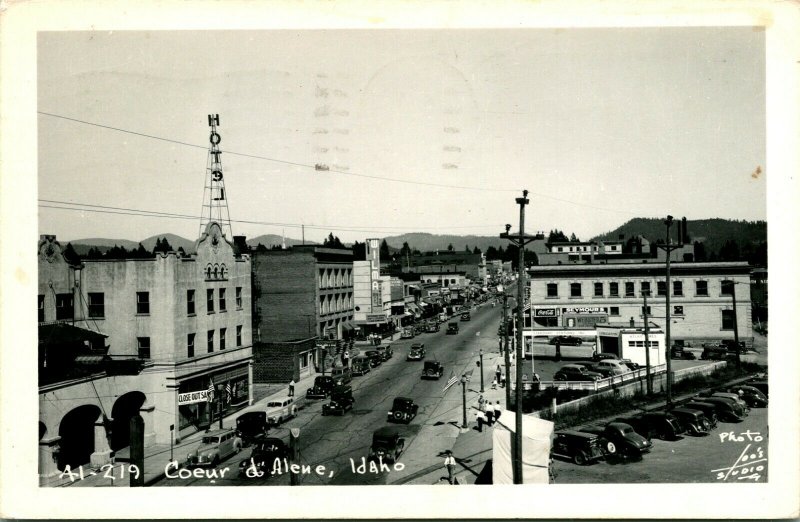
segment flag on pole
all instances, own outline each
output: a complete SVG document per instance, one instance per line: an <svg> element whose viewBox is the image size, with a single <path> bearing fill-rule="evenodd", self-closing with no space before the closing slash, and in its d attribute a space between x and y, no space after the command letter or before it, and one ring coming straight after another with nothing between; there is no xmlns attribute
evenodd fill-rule
<svg viewBox="0 0 800 522"><path fill-rule="evenodd" d="M451 370L451 374L444 388L443 387L443 392L447 391L447 389L457 383L459 379L455 376L454 371Z"/></svg>
<svg viewBox="0 0 800 522"><path fill-rule="evenodd" d="M230 383L231 382L227 382L225 388L226 394L226 398L227 402L231 402L232 389Z"/></svg>
<svg viewBox="0 0 800 522"><path fill-rule="evenodd" d="M214 396L214 386L213 379L209 380L209 385L207 391L207 398L208 402L213 402Z"/></svg>

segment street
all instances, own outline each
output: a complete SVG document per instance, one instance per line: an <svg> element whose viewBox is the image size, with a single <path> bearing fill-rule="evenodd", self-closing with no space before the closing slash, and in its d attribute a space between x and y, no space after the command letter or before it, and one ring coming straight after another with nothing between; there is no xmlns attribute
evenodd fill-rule
<svg viewBox="0 0 800 522"><path fill-rule="evenodd" d="M457 376L474 369L471 380L467 385L467 408L476 404L480 391L479 349L483 349L485 368L484 378L487 389L494 375L494 366L489 363L497 357L497 332L502 310L487 303L472 310L470 321L459 321L460 332L456 335L446 335L446 324L436 333L421 333L414 338L392 342L393 357L365 375L353 377L352 385L356 402L353 410L340 417L321 415L322 400L310 401L297 417L270 431L269 435L288 441L290 428L299 428L299 464L310 466L310 472L299 474L299 485L373 485L390 484L432 465L440 465L442 451L451 448L460 430L450 422L460 422L462 417L462 401L461 384L456 384L443 393L443 388L452 371ZM418 416L408 425L392 424L405 439L405 449L399 460L400 465L390 471L369 472L369 466L362 474L359 466L368 455L373 431L387 424L387 414L395 396L411 397L419 406ZM238 478L239 461L250 456L246 447L241 453L226 460L217 469L216 477L162 479L156 486L261 485L289 485L289 474L267 478ZM444 376L438 380L420 379L423 363L419 361L406 362L406 355L412 343L425 343L426 360L437 360L444 365ZM323 474L316 473L319 465L326 467ZM226 467L230 470L221 477L221 470ZM467 412L471 422L473 414L472 410Z"/></svg>

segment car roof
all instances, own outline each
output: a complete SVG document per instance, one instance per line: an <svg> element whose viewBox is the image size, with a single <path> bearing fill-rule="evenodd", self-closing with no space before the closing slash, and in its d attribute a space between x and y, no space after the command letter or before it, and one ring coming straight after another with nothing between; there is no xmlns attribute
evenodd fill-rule
<svg viewBox="0 0 800 522"><path fill-rule="evenodd" d="M618 429L625 429L630 428L632 427L628 424L623 422L611 422L606 425L608 427L612 427Z"/></svg>
<svg viewBox="0 0 800 522"><path fill-rule="evenodd" d="M578 437L585 438L596 438L598 435L594 433L585 432L574 430L560 430L555 432L556 435L565 435Z"/></svg>
<svg viewBox="0 0 800 522"><path fill-rule="evenodd" d="M582 370L583 366L578 364L566 364L560 368L561 370L569 368L573 369L577 368Z"/></svg>
<svg viewBox="0 0 800 522"><path fill-rule="evenodd" d="M679 408L674 408L670 411L673 412L691 413L694 415L698 414L702 414L703 412L699 410L686 407L677 407Z"/></svg>
<svg viewBox="0 0 800 522"><path fill-rule="evenodd" d="M219 429L205 433L204 433L203 437L216 436L224 435L229 433L233 431L236 431L232 428L225 428L223 429Z"/></svg>
<svg viewBox="0 0 800 522"><path fill-rule="evenodd" d="M413 401L413 399L406 397L395 397L394 401L395 400L408 401Z"/></svg>

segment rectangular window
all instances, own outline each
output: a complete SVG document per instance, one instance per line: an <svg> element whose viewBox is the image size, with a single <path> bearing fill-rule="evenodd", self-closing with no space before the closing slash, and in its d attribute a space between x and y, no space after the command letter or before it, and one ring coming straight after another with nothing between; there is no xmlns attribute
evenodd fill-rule
<svg viewBox="0 0 800 522"><path fill-rule="evenodd" d="M195 289L187 290L187 315L195 315L196 311L195 310Z"/></svg>
<svg viewBox="0 0 800 522"><path fill-rule="evenodd" d="M213 313L214 311L214 290L212 289L207 289L207 313Z"/></svg>
<svg viewBox="0 0 800 522"><path fill-rule="evenodd" d="M242 287L236 287L235 292L235 296L236 308L240 310L242 309Z"/></svg>
<svg viewBox="0 0 800 522"><path fill-rule="evenodd" d="M551 298L555 298L558 297L558 287L557 283L548 283L547 286L547 297Z"/></svg>
<svg viewBox="0 0 800 522"><path fill-rule="evenodd" d="M619 295L619 284L616 282L613 282L609 283L609 296L612 297L618 297Z"/></svg>
<svg viewBox="0 0 800 522"><path fill-rule="evenodd" d="M734 288L734 282L731 280L721 280L721 296L733 296Z"/></svg>
<svg viewBox="0 0 800 522"><path fill-rule="evenodd" d="M236 346L241 348L242 344L242 326L237 324L236 329Z"/></svg>
<svg viewBox="0 0 800 522"><path fill-rule="evenodd" d="M190 357L194 357L195 353L195 333L191 333L187 335L187 357L192 358Z"/></svg>
<svg viewBox="0 0 800 522"><path fill-rule="evenodd" d="M137 337L138 353L138 357L141 359L150 359L151 355L150 337Z"/></svg>
<svg viewBox="0 0 800 522"><path fill-rule="evenodd" d="M641 314L650 316L651 314L651 308L648 304L648 306L642 306L641 309Z"/></svg>
<svg viewBox="0 0 800 522"><path fill-rule="evenodd" d="M734 319L735 319L733 310L722 310L722 330L734 330Z"/></svg>
<svg viewBox="0 0 800 522"><path fill-rule="evenodd" d="M708 285L707 281L696 281L696 295L699 296L708 296Z"/></svg>
<svg viewBox="0 0 800 522"><path fill-rule="evenodd" d="M635 287L633 282L626 282L625 285L625 296L628 297L635 297Z"/></svg>
<svg viewBox="0 0 800 522"><path fill-rule="evenodd" d="M69 320L73 319L73 295L70 293L56 294L56 320Z"/></svg>
<svg viewBox="0 0 800 522"><path fill-rule="evenodd" d="M220 350L225 350L226 346L226 328L222 328L220 329L219 342Z"/></svg>
<svg viewBox="0 0 800 522"><path fill-rule="evenodd" d="M44 295L38 295L38 321L40 322L44 322L45 320L44 305Z"/></svg>
<svg viewBox="0 0 800 522"><path fill-rule="evenodd" d="M147 315L150 313L149 292L136 292L137 306L137 315Z"/></svg>
<svg viewBox="0 0 800 522"><path fill-rule="evenodd" d="M209 353L213 353L214 349L214 330L208 330L207 335L207 352Z"/></svg>
<svg viewBox="0 0 800 522"><path fill-rule="evenodd" d="M594 284L594 296L597 297L602 297L603 295L603 283L597 282L595 283Z"/></svg>
<svg viewBox="0 0 800 522"><path fill-rule="evenodd" d="M581 283L571 283L570 286L570 296L573 297L581 297Z"/></svg>
<svg viewBox="0 0 800 522"><path fill-rule="evenodd" d="M219 291L219 310L222 312L226 311L226 289L224 288L220 288Z"/></svg>
<svg viewBox="0 0 800 522"><path fill-rule="evenodd" d="M650 282L641 282L641 294L644 295L650 296L651 294Z"/></svg>
<svg viewBox="0 0 800 522"><path fill-rule="evenodd" d="M611 307L610 308L610 315L613 316L619 316L620 314L619 307L613 306Z"/></svg>
<svg viewBox="0 0 800 522"><path fill-rule="evenodd" d="M88 313L90 318L101 318L105 317L104 312L104 293L88 293Z"/></svg>
<svg viewBox="0 0 800 522"><path fill-rule="evenodd" d="M673 295L678 296L683 296L683 292L682 281L673 281Z"/></svg>
<svg viewBox="0 0 800 522"><path fill-rule="evenodd" d="M673 315L684 315L684 307L682 306L674 306L673 309Z"/></svg>
<svg viewBox="0 0 800 522"><path fill-rule="evenodd" d="M657 284L657 295L660 296L666 296L666 282L664 281L658 281Z"/></svg>

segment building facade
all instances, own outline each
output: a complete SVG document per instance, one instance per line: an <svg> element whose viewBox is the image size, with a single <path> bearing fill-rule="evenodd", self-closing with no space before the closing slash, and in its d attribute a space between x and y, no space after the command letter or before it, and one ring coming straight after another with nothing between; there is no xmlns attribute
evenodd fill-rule
<svg viewBox="0 0 800 522"><path fill-rule="evenodd" d="M716 262L712 263L671 263L670 289L666 284L666 263L600 264L537 266L529 269L532 316L526 321L529 328L546 332L560 330L591 333L597 324L644 320L643 293L647 293L648 320L664 328L666 318L666 292L670 290L671 342L699 343L734 338L734 327L738 328L739 339L751 344L753 340L750 292L750 266L744 262ZM734 311L734 292L736 305Z"/></svg>
<svg viewBox="0 0 800 522"><path fill-rule="evenodd" d="M44 235L39 244L39 325L57 321L102 334L108 347L106 357L112 360L140 362L140 373L111 376L107 368L87 378L40 385L40 421L47 440L52 453L60 454L56 467L91 457L92 464L103 461L111 452L127 445L127 421L138 412L145 420L145 444L169 443L173 434L178 438L207 427L215 415L230 413L251 403L252 361L250 258L239 254L216 222L209 222L196 243L196 254L187 257L171 252L144 259L106 260L85 260L75 265L67 264L54 237ZM46 458L44 474L54 473ZM54 436L68 439L53 442Z"/></svg>

